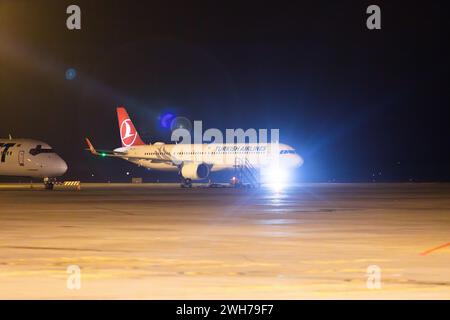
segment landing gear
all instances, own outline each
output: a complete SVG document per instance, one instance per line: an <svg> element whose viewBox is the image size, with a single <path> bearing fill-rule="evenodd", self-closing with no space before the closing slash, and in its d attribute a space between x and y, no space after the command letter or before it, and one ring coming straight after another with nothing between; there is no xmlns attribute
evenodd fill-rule
<svg viewBox="0 0 450 320"><path fill-rule="evenodd" d="M54 186L54 183L50 182L45 182L44 185L46 190L53 190Z"/></svg>
<svg viewBox="0 0 450 320"><path fill-rule="evenodd" d="M184 188L192 188L192 181L193 180L189 179L182 178L181 187Z"/></svg>
<svg viewBox="0 0 450 320"><path fill-rule="evenodd" d="M54 183L55 181L51 179L47 178L45 178L44 181L44 186L46 190L53 190L54 186Z"/></svg>

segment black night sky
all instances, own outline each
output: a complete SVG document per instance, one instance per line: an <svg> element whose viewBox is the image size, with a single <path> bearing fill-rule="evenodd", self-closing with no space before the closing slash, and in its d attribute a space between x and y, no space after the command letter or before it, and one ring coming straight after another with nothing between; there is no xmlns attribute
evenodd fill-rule
<svg viewBox="0 0 450 320"><path fill-rule="evenodd" d="M127 171L148 181L177 179L175 175L150 172L118 159L97 159L84 150L84 137L90 137L98 148L111 149L120 146L115 107L125 105L146 142L170 141L170 131L159 126L158 116L168 111L193 120L202 120L205 128L280 128L281 140L295 147L306 161L297 174L299 181L450 181L450 85L449 14L447 1L106 1L0 1L0 135L40 139L49 143L69 164L68 179L125 181ZM70 32L66 27L66 7L71 4L80 5L82 13L82 30ZM366 7L371 4L380 5L382 12L382 29L370 31L366 27ZM67 80L64 74L69 67L78 71L74 80Z"/></svg>

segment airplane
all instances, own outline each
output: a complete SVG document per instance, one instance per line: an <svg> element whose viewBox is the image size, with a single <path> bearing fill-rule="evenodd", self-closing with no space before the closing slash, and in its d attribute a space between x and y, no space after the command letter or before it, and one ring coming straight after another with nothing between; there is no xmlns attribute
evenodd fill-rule
<svg viewBox="0 0 450 320"><path fill-rule="evenodd" d="M303 164L303 159L297 154L293 148L285 144L260 143L206 144L166 144L162 142L157 142L153 144L146 144L141 138L124 107L116 108L122 146L113 150L96 150L90 140L86 138L88 149L93 155L104 157L111 157L120 158L146 168L163 171L178 171L182 179L181 187L192 187L192 181L206 179L211 172L236 168L236 163L246 163L253 168L259 169L270 166L274 161L274 149L280 166L288 169L298 167Z"/></svg>
<svg viewBox="0 0 450 320"><path fill-rule="evenodd" d="M41 141L30 139L13 139L10 135L9 139L0 139L0 176L19 176L35 178L42 178L46 189L51 190L53 189L55 178L64 174L68 169L66 162L58 155L54 151L47 143Z"/></svg>

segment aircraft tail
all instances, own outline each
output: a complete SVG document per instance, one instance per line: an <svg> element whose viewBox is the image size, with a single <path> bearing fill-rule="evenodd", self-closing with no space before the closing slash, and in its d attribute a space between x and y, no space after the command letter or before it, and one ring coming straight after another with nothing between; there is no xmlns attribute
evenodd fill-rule
<svg viewBox="0 0 450 320"><path fill-rule="evenodd" d="M120 135L123 147L129 147L137 145L145 145L145 144L140 137L127 112L124 107L118 107L117 112Z"/></svg>

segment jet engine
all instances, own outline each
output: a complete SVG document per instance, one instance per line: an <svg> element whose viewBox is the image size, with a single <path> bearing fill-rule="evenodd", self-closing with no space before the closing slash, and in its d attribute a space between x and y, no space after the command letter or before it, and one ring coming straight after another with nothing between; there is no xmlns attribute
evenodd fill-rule
<svg viewBox="0 0 450 320"><path fill-rule="evenodd" d="M181 173L184 179L198 180L205 179L209 174L210 170L209 166L203 163L187 163L182 166Z"/></svg>

